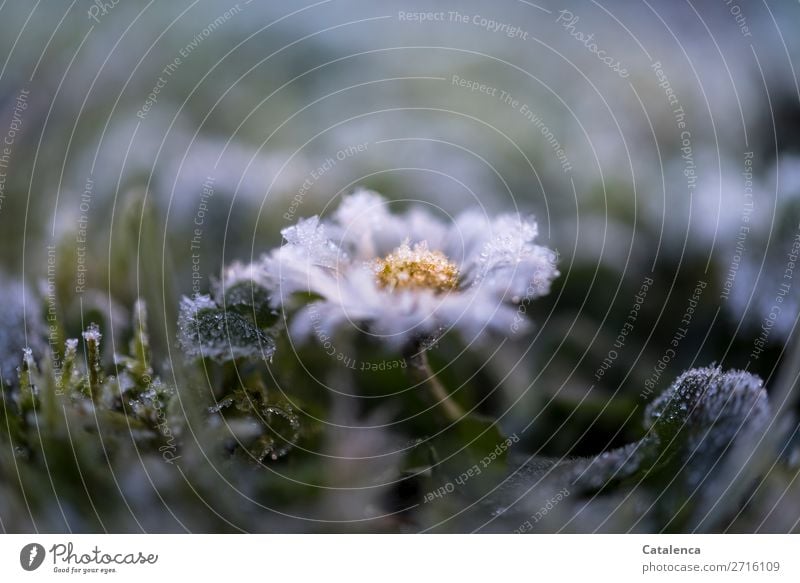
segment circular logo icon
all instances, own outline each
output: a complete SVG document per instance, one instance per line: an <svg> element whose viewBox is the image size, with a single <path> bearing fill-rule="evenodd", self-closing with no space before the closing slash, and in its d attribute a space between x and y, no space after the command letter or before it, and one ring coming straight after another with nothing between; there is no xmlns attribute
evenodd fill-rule
<svg viewBox="0 0 800 583"><path fill-rule="evenodd" d="M23 547L20 553L20 563L23 569L27 571L33 571L40 567L45 558L45 550L43 546L37 543L30 543Z"/></svg>

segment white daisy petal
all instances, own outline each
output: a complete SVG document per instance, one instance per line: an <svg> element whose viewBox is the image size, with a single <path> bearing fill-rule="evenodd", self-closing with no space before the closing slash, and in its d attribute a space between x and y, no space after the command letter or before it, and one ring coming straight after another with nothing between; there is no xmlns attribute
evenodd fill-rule
<svg viewBox="0 0 800 583"><path fill-rule="evenodd" d="M484 286L499 296L516 303L526 299L534 299L549 293L550 283L559 273L556 268L556 254L551 250L533 243L538 233L537 224L532 220L525 220L515 215L506 215L498 218L491 224L491 235L483 247L478 259L478 275L475 283Z"/></svg>
<svg viewBox="0 0 800 583"><path fill-rule="evenodd" d="M386 253L396 246L402 238L400 232L402 227L397 218L390 214L386 199L376 193L366 190L359 190L353 194L345 197L333 216L341 247L352 250L354 259L365 261Z"/></svg>
<svg viewBox="0 0 800 583"><path fill-rule="evenodd" d="M508 214L491 221L477 211L464 212L448 224L424 207L414 208L403 214L391 214L386 201L374 192L360 191L345 198L329 222L313 217L283 231L285 244L268 255L259 266L271 289L273 306L282 308L290 321L289 332L299 342L315 339L323 344L345 328L359 328L391 348L404 349L454 327L469 343L488 331L511 334L526 327L517 305L548 293L552 280L558 275L555 252L534 243L537 233L535 221Z"/></svg>
<svg viewBox="0 0 800 583"><path fill-rule="evenodd" d="M308 219L301 219L297 225L283 229L281 232L286 241L287 246L307 254L307 259L309 263L320 267L335 268L340 257L340 251L327 236L325 226L319 223L319 217L315 216Z"/></svg>
<svg viewBox="0 0 800 583"><path fill-rule="evenodd" d="M406 214L405 219L400 226L400 233L398 234L400 241L408 238L411 243L417 243L425 241L431 249L438 249L442 250L450 231L446 223L440 220L424 209L420 208L413 208Z"/></svg>

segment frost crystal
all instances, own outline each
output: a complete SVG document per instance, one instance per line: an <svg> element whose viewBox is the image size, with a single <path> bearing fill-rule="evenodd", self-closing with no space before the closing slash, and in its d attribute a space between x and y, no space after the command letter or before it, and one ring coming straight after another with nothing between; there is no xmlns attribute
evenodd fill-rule
<svg viewBox="0 0 800 583"><path fill-rule="evenodd" d="M380 286L391 291L399 289L419 288L442 292L450 290L456 287L458 283L458 268L442 253L438 251L430 251L426 242L416 244L412 249L406 240L400 247L384 258L378 260L375 264L376 277Z"/></svg>
<svg viewBox="0 0 800 583"><path fill-rule="evenodd" d="M724 373L718 368L701 368L690 370L681 375L672 386L648 406L645 417L662 438L670 439L679 431L701 434L714 426L714 438L730 441L746 426L760 425L769 418L769 406L761 380L753 375L740 371L729 371Z"/></svg>
<svg viewBox="0 0 800 583"><path fill-rule="evenodd" d="M19 347L28 346L33 350L34 356L40 356L45 351L44 332L38 313L39 304L31 294L23 291L23 286L18 282L0 284L0 296L3 300L0 304L0 374L5 382L11 382L16 376L16 370L19 365ZM26 309L29 316L26 321L25 317ZM5 277L0 273L0 278Z"/></svg>
<svg viewBox="0 0 800 583"><path fill-rule="evenodd" d="M180 346L186 355L192 358L210 358L220 362L228 361L240 358L259 358L270 359L275 349L274 341L246 317L236 312L226 310L220 307L207 295L192 298L183 297L181 301L178 326Z"/></svg>

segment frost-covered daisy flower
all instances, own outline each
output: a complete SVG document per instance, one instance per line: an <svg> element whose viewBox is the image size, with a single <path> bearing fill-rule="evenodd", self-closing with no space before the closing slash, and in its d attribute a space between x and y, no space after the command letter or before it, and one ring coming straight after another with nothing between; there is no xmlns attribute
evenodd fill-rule
<svg viewBox="0 0 800 583"><path fill-rule="evenodd" d="M507 214L490 220L478 211L467 211L446 223L419 205L401 214L391 214L388 202L376 193L362 190L346 197L330 219L306 218L281 232L286 242L263 258L260 267L271 293L272 306L287 315L292 338L298 341L329 338L346 327L354 327L396 348L408 349L455 328L470 342L488 329L507 334L522 326L520 305L549 292L551 281L559 275L554 251L534 243L538 231L534 220Z"/></svg>

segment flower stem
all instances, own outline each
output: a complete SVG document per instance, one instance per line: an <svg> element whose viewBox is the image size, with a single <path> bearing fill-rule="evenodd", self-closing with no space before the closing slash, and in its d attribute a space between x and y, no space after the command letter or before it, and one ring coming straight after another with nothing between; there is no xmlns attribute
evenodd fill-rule
<svg viewBox="0 0 800 583"><path fill-rule="evenodd" d="M465 416L465 412L451 397L447 390L437 377L430 365L426 350L422 348L418 348L409 358L410 362L410 370L418 382L427 386L437 403L441 404L448 419L455 422L459 420Z"/></svg>

